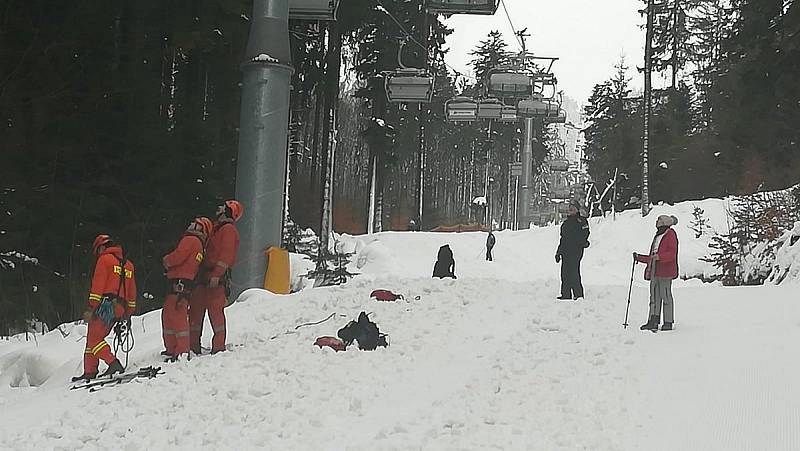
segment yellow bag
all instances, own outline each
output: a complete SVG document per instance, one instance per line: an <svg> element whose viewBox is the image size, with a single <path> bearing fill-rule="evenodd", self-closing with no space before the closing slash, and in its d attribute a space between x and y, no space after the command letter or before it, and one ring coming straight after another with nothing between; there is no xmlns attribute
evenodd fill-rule
<svg viewBox="0 0 800 451"><path fill-rule="evenodd" d="M269 247L266 252L267 260L267 270L265 275L264 288L269 291L275 294L290 294L290 271L289 254L286 249L275 247Z"/></svg>

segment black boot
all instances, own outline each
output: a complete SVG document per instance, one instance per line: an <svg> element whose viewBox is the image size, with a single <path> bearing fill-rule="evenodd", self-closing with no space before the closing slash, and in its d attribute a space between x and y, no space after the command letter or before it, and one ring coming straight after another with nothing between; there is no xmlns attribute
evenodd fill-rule
<svg viewBox="0 0 800 451"><path fill-rule="evenodd" d="M115 359L116 360L112 361L108 368L102 375L104 377L109 376L113 376L114 374L123 373L124 369L119 360Z"/></svg>
<svg viewBox="0 0 800 451"><path fill-rule="evenodd" d="M169 352L170 351L165 350L161 351L160 355L163 356L171 356L171 353Z"/></svg>
<svg viewBox="0 0 800 451"><path fill-rule="evenodd" d="M671 322L666 322L661 326L661 330L664 331L668 331L673 330L673 323Z"/></svg>
<svg viewBox="0 0 800 451"><path fill-rule="evenodd" d="M89 381L97 377L97 373L85 373L81 375L70 378L72 382L85 381Z"/></svg>
<svg viewBox="0 0 800 451"><path fill-rule="evenodd" d="M647 323L640 326L640 330L658 330L658 327L660 319L659 316L653 316L650 317Z"/></svg>

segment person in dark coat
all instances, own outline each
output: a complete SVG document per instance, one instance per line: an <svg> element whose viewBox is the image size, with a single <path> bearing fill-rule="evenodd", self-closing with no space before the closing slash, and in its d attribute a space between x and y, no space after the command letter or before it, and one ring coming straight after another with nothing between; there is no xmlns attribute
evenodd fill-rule
<svg viewBox="0 0 800 451"><path fill-rule="evenodd" d="M569 206L567 219L562 223L560 231L561 239L555 257L556 263L561 262L561 294L557 299L564 300L576 300L585 296L581 280L580 265L585 248L589 246L588 238L590 233L587 219L581 216L579 212L580 204L574 201Z"/></svg>
<svg viewBox="0 0 800 451"><path fill-rule="evenodd" d="M438 278L450 277L456 280L455 269L455 263L452 251L448 245L444 245L439 248L436 264L435 264L432 277L440 277Z"/></svg>
<svg viewBox="0 0 800 451"><path fill-rule="evenodd" d="M489 261L493 261L492 252L492 250L496 242L496 239L492 231L489 231L489 233L487 237L486 246L486 260Z"/></svg>

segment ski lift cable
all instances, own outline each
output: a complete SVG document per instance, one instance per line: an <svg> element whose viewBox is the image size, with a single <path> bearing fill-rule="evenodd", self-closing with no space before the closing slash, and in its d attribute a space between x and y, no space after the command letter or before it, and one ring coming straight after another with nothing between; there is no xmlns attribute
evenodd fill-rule
<svg viewBox="0 0 800 451"><path fill-rule="evenodd" d="M382 12L391 18L406 36L410 40L418 46L427 53L428 48L422 44L412 35L405 29L399 20L386 9L380 0L377 0L381 13ZM445 66L451 70L458 76L463 76L472 80L477 81L477 78L461 72L455 68L445 62L442 54L442 62Z"/></svg>
<svg viewBox="0 0 800 451"><path fill-rule="evenodd" d="M518 35L515 27L509 13L504 0L499 0L502 6L506 16L509 24L515 37L517 41L520 46L521 50L525 50L524 44L521 40L520 36Z"/></svg>

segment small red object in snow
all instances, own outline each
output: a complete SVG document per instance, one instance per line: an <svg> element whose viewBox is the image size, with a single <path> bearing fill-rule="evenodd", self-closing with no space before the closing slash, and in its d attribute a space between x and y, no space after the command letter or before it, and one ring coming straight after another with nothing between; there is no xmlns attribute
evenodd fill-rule
<svg viewBox="0 0 800 451"><path fill-rule="evenodd" d="M378 289L380 290L375 290L369 295L379 301L395 301L399 299L404 299L403 295L394 293L388 290Z"/></svg>
<svg viewBox="0 0 800 451"><path fill-rule="evenodd" d="M338 338L329 336L324 336L316 338L314 345L320 346L320 350L323 346L327 346L337 351L345 351L346 347L343 341Z"/></svg>

